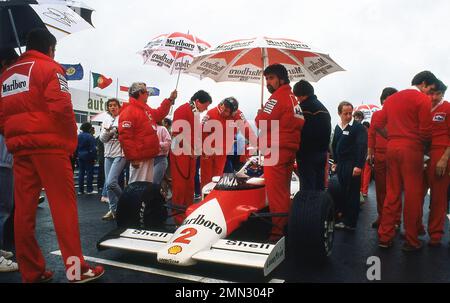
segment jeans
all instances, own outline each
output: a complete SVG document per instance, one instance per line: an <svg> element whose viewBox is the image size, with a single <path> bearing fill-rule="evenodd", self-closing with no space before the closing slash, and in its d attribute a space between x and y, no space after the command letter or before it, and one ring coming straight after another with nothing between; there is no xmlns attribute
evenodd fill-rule
<svg viewBox="0 0 450 303"><path fill-rule="evenodd" d="M5 229L5 225L10 216L12 215L14 202L13 199L14 186L13 181L13 170L10 168L0 167L0 249L4 248Z"/></svg>
<svg viewBox="0 0 450 303"><path fill-rule="evenodd" d="M107 195L109 199L109 203L110 211L115 214L117 210L117 204L121 194L122 194L122 189L119 185L118 179L125 167L127 162L124 157L118 157L114 158L105 158L105 175L106 179L105 184L105 188L107 188Z"/></svg>
<svg viewBox="0 0 450 303"><path fill-rule="evenodd" d="M80 159L78 160L79 168L78 183L79 187L78 191L81 193L85 192L84 191L84 180L85 172L87 175L87 192L92 192L93 190L93 171L94 165L93 160L88 160Z"/></svg>
<svg viewBox="0 0 450 303"><path fill-rule="evenodd" d="M168 160L167 156L158 156L154 158L154 162L153 183L158 184L160 185L165 175L168 165Z"/></svg>
<svg viewBox="0 0 450 303"><path fill-rule="evenodd" d="M312 153L297 155L297 162L300 181L300 191L311 190L320 191L324 190L325 186L325 170L327 159L327 152L323 152L321 153Z"/></svg>

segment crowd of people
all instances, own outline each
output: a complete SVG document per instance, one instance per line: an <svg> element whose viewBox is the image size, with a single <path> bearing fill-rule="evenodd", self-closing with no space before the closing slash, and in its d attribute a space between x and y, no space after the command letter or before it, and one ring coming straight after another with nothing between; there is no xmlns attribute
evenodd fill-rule
<svg viewBox="0 0 450 303"><path fill-rule="evenodd" d="M54 274L46 269L45 261L34 235L37 206L41 189L45 188L59 244L70 282L87 282L102 276L105 270L100 266L92 266L85 262L81 249L72 162L76 159L79 173L78 194L84 194L84 177L87 173L87 193L95 193L92 184L94 163L99 155L99 168L104 174L101 190L101 200L109 204L104 220L115 220L118 202L126 185L136 182L147 182L160 185L166 200L183 208L192 205L202 187L227 171L235 171L256 147L264 157L264 175L270 211L276 213L290 213L290 183L296 161L301 191L321 191L327 188L329 157L335 161L330 170L336 173L343 199L336 204L336 228L348 231L356 230L360 208L360 195L366 196L373 168L375 178L378 219L371 225L378 230L380 248L392 247L394 237L402 222L405 229L403 251L415 251L423 246L418 236L426 231L422 223L424 197L428 187L431 191L430 216L428 221L429 245L435 247L441 244L447 210L448 165L450 124L447 115L450 105L442 99L447 87L430 72L422 72L414 77L411 88L398 92L393 88L384 89L380 98L383 109L373 114L370 124L347 100L340 103L337 110L340 120L332 133L330 112L318 99L311 84L303 79L291 87L288 72L282 64L269 65L263 72L271 96L255 118L256 132L239 109L239 101L233 97L224 98L216 107L207 110L214 100L208 92L199 89L185 104L178 104L171 121L167 116L178 95L176 90L155 109L147 104L149 93L146 83L134 82L129 89L129 102L123 103L113 97L107 101L107 119L103 121L97 142L90 123L84 123L78 135L68 87L62 67L54 60L56 39L46 30L34 30L29 35L26 52L19 57L13 52L1 52L0 82L2 89L0 100L0 248L3 249L4 227L14 205L14 223L16 263L10 260L14 253L1 249L0 271L20 271L23 282L47 282ZM277 216L271 219L273 224L269 241L276 241L284 235L287 218ZM81 275L70 275L73 255L78 258ZM180 225L186 217L178 213L173 219ZM125 182L119 181L128 169L130 174ZM240 135L245 144L237 142ZM424 163L424 156L430 159Z"/></svg>

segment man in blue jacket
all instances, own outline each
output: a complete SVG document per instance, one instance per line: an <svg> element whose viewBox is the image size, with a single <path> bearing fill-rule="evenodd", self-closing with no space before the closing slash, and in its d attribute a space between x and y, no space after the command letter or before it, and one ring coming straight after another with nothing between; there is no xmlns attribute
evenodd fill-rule
<svg viewBox="0 0 450 303"><path fill-rule="evenodd" d="M79 185L78 194L84 194L84 178L85 172L87 175L87 194L91 194L94 193L93 188L93 169L96 157L97 157L96 142L94 137L91 133L92 125L88 122L82 124L80 128L82 132L78 136L78 144L77 148L78 164L79 171L78 180L78 187Z"/></svg>
<svg viewBox="0 0 450 303"><path fill-rule="evenodd" d="M333 157L335 162L334 166L344 195L343 216L343 222L336 223L336 228L348 230L355 230L359 214L360 200L361 173L366 161L367 147L367 133L363 125L356 121L352 117L353 109L353 105L348 102L344 101L339 104L338 111L341 121L337 124L335 129L332 143Z"/></svg>

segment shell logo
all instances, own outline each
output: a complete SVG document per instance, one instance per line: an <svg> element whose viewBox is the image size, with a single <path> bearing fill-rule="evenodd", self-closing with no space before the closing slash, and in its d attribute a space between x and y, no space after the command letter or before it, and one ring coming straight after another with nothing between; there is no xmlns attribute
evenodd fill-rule
<svg viewBox="0 0 450 303"><path fill-rule="evenodd" d="M177 245L175 246L174 246L168 249L168 253L172 255L176 255L182 252L182 247L178 245Z"/></svg>

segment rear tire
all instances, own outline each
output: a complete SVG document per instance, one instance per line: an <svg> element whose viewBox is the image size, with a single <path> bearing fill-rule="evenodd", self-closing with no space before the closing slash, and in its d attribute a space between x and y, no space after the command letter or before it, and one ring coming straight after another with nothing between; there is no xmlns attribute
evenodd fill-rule
<svg viewBox="0 0 450 303"><path fill-rule="evenodd" d="M301 256L311 258L325 259L326 257L330 256L332 251L334 238L334 204L330 195L324 191L299 191L294 198L289 218L288 231L288 238L287 236L289 254L294 257Z"/></svg>

